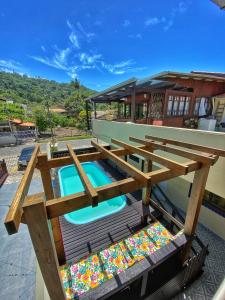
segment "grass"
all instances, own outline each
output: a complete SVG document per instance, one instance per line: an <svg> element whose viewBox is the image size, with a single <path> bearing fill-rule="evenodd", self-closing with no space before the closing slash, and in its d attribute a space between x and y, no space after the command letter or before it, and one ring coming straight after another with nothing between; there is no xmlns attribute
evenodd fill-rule
<svg viewBox="0 0 225 300"><path fill-rule="evenodd" d="M87 139L92 138L94 137L91 135L78 135L80 136L75 136L69 137L71 136L66 137L62 137L56 138L57 141L61 141L72 140Z"/></svg>
<svg viewBox="0 0 225 300"><path fill-rule="evenodd" d="M56 142L61 141L75 140L86 139L93 138L93 136L91 135L76 135L78 136L73 136L59 137L55 137L55 140L58 141ZM51 138L46 139L40 140L37 142L41 143L44 143L52 141L51 140Z"/></svg>

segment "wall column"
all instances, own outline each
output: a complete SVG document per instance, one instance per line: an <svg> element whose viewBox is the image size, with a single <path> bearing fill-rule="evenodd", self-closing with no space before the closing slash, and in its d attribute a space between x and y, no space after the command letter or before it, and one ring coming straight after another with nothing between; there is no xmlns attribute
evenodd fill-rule
<svg viewBox="0 0 225 300"><path fill-rule="evenodd" d="M135 123L136 121L136 91L134 86L131 97L131 121Z"/></svg>

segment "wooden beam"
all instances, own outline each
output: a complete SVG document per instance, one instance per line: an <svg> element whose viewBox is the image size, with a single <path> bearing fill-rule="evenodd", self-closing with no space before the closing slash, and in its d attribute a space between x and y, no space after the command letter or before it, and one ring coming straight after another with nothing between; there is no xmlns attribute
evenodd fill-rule
<svg viewBox="0 0 225 300"><path fill-rule="evenodd" d="M31 238L36 255L41 271L48 292L51 299L62 300L66 299L63 286L60 275L58 261L52 235L47 217L44 200L41 198L35 198L31 201L25 202L23 206L24 214Z"/></svg>
<svg viewBox="0 0 225 300"><path fill-rule="evenodd" d="M18 232L19 226L20 224L23 211L22 210L22 206L24 202L26 196L27 196L30 185L35 167L36 167L37 158L37 154L38 154L40 150L40 146L36 145L33 153L27 167L23 176L20 182L19 186L17 190L14 198L5 219L5 226L7 230L8 234L13 234Z"/></svg>
<svg viewBox="0 0 225 300"><path fill-rule="evenodd" d="M205 165L202 168L196 171L194 177L192 187L191 194L186 215L185 225L184 229L184 233L190 236L194 234L196 228L202 202L204 193L209 171L209 166Z"/></svg>
<svg viewBox="0 0 225 300"><path fill-rule="evenodd" d="M176 219L170 214L159 205L153 200L151 198L151 205L157 209L170 220L175 224L181 229L185 228L184 227L184 226L181 222Z"/></svg>
<svg viewBox="0 0 225 300"><path fill-rule="evenodd" d="M98 205L97 199L98 195L96 191L92 185L83 169L83 168L77 156L74 152L71 146L72 145L67 144L67 147L74 164L77 170L81 180L84 186L86 192L91 202L93 207Z"/></svg>
<svg viewBox="0 0 225 300"><path fill-rule="evenodd" d="M184 228L184 233L189 236L192 237L194 234L196 230L197 225L201 207L203 199L205 188L208 176L209 170L210 169L209 165L203 165L202 168L196 171L195 172L192 188L191 195L188 204ZM185 262L187 258L188 259L191 247L191 241L185 248L185 249L182 256L182 261Z"/></svg>
<svg viewBox="0 0 225 300"><path fill-rule="evenodd" d="M151 184L148 185L142 189L142 200L145 205L149 205L150 201L151 191ZM147 173L151 172L152 170L152 161L148 159L146 161L145 159L144 166L144 172Z"/></svg>
<svg viewBox="0 0 225 300"><path fill-rule="evenodd" d="M214 164L216 160L215 157L203 154L198 154L185 150L172 147L167 145L163 145L158 143L153 142L155 141L144 140L137 138L133 137L129 137L129 140L143 145L151 147L155 150L161 150L170 153L187 158L193 160L198 161L202 163L206 163L212 165Z"/></svg>
<svg viewBox="0 0 225 300"><path fill-rule="evenodd" d="M106 149L102 146L93 141L91 141L93 146L97 148L96 149L105 154L107 158L111 160L126 172L137 180L144 183L144 185L147 185L150 181L150 177L148 176L144 173L128 163L121 158L116 155L110 151Z"/></svg>
<svg viewBox="0 0 225 300"><path fill-rule="evenodd" d="M90 206L90 200L85 192L82 192L66 196L51 200L49 200L46 204L47 213L49 218L54 218L79 209ZM114 182L109 184L95 188L98 194L98 201L99 203L117 196L132 192L145 186L145 183L137 180L133 178L129 178ZM162 169L153 171L146 174L151 178L151 184L156 183L173 178L180 175L175 171L164 168ZM191 172L197 170L202 166L195 162L191 162L187 165Z"/></svg>
<svg viewBox="0 0 225 300"><path fill-rule="evenodd" d="M46 203L46 207L49 218L53 218L82 208L90 206L90 200L85 192L80 192L75 194L51 200ZM107 200L117 196L125 194L129 192L129 193L138 189L144 185L144 182L141 182L132 178L129 178L114 182L109 184L95 188L98 194L98 201L99 203Z"/></svg>
<svg viewBox="0 0 225 300"><path fill-rule="evenodd" d="M207 153L209 153L220 156L225 157L225 150L223 149L214 148L201 145L184 142L178 141L177 140L161 138L149 135L146 135L145 138L148 139L161 142L165 145L166 144L170 144L174 145L191 149Z"/></svg>
<svg viewBox="0 0 225 300"><path fill-rule="evenodd" d="M111 142L125 148L126 149L136 153L146 158L156 162L167 167L167 168L174 169L180 172L180 174L184 175L187 174L187 168L185 165L174 161L163 157L145 150L141 149L136 147L114 139L112 139Z"/></svg>
<svg viewBox="0 0 225 300"><path fill-rule="evenodd" d="M71 164L74 162L70 156L65 156L67 157L62 157L50 159L48 160L48 164L49 168L56 168ZM78 158L80 162L94 161L98 160L105 159L107 158L106 154L99 152L93 152L95 153L91 153L81 154L77 155L77 159ZM124 156L130 153L128 150L122 149L114 149L110 151L118 156ZM143 149L147 149L147 147L145 146L140 146L137 148Z"/></svg>
<svg viewBox="0 0 225 300"><path fill-rule="evenodd" d="M50 199L54 199L54 194L53 190L51 177L50 170L48 166L48 161L47 154L39 154L38 157L38 163L40 170L44 190L46 199L48 202ZM59 262L60 265L65 264L66 259L65 258L65 254L62 236L61 230L60 223L58 218L51 219L51 223L53 234L55 244L57 255Z"/></svg>

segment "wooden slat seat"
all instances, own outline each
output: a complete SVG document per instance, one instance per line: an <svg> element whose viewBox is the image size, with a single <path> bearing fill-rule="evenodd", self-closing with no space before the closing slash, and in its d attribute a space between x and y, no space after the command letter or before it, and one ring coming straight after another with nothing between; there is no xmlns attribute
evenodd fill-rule
<svg viewBox="0 0 225 300"><path fill-rule="evenodd" d="M175 240L178 235L182 234L182 231L173 236L161 223L155 222L129 237L117 243L112 244L111 246L96 253L90 255L73 264L61 266L60 271L67 299L76 299L90 290L101 285L115 276L123 272L137 263L161 249Z"/></svg>

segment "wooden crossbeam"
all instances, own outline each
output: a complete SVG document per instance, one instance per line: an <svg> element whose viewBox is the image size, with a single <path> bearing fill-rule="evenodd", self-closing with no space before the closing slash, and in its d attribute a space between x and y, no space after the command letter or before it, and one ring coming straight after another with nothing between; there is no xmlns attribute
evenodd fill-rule
<svg viewBox="0 0 225 300"><path fill-rule="evenodd" d="M74 152L71 146L72 145L67 144L67 147L70 155L77 170L81 180L84 186L86 192L88 196L92 203L92 206L97 206L98 202L97 198L98 196L98 194L95 189L92 185L85 172L77 156Z"/></svg>
<svg viewBox="0 0 225 300"><path fill-rule="evenodd" d="M134 137L129 137L129 140L143 145L148 146L154 149L155 150L161 150L170 153L187 158L195 161L199 161L199 162L208 164L212 165L214 164L216 160L215 157L203 154L198 154L185 150L172 147L172 146L160 144L153 141L148 140L144 140Z"/></svg>
<svg viewBox="0 0 225 300"><path fill-rule="evenodd" d="M165 158L161 156L142 149L138 148L134 146L130 145L118 140L112 139L111 142L125 148L126 149L141 155L142 156L146 158L156 162L171 169L174 169L180 172L180 174L184 174L183 175L187 174L187 167L183 164L181 164L170 159Z"/></svg>
<svg viewBox="0 0 225 300"><path fill-rule="evenodd" d="M48 164L49 168L56 168L71 164L74 162L70 156L64 156L66 157L53 158L48 160ZM80 162L94 161L102 159L106 159L108 157L103 153L99 152L95 152L93 153L89 153L81 154L77 155L78 158ZM124 149L120 149L118 148L119 149L114 149L110 151L118 156L124 156L129 154L129 151ZM146 149L148 148L145 146L140 146L137 148Z"/></svg>
<svg viewBox="0 0 225 300"><path fill-rule="evenodd" d="M96 149L105 154L107 158L111 160L130 175L139 181L145 183L145 185L149 184L151 178L144 173L128 163L121 158L117 156L117 155L106 149L104 147L93 141L91 141L92 144Z"/></svg>
<svg viewBox="0 0 225 300"><path fill-rule="evenodd" d="M47 214L49 219L54 218L79 209L90 206L90 200L85 192L79 192L71 195L53 199L46 202L46 206ZM145 183L137 180L133 178L129 178L114 182L109 184L95 188L98 195L98 203L102 202L117 196L132 192L145 186ZM160 169L152 171L145 174L151 178L151 183L158 183L162 181L167 180L179 176L179 175L176 171L165 168ZM201 169L201 165L196 162L187 162L189 172ZM32 197L29 197L29 201L32 206ZM25 219L22 220L26 223ZM44 192L43 195L44 198Z"/></svg>
<svg viewBox="0 0 225 300"><path fill-rule="evenodd" d="M146 135L145 138L148 139L161 142L165 145L166 144L170 144L195 150L207 153L209 153L220 156L225 157L225 150L216 148L209 147L201 145L184 142L179 141L171 139L162 138L154 136L148 135Z"/></svg>
<svg viewBox="0 0 225 300"><path fill-rule="evenodd" d="M40 147L37 143L34 150L30 160L17 190L14 198L5 219L5 226L7 230L8 234L13 234L17 232L18 232L19 227L21 220L23 212L22 207L23 204L26 196L27 196L30 185L35 167L36 167L37 159L37 155L40 151Z"/></svg>

